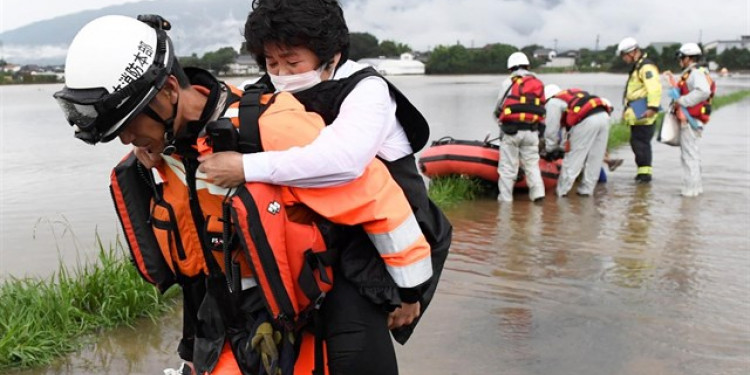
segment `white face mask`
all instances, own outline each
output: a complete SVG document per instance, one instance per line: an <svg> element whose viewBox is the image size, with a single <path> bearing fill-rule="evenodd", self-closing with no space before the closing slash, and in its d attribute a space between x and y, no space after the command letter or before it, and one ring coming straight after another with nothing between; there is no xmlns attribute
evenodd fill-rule
<svg viewBox="0 0 750 375"><path fill-rule="evenodd" d="M322 81L321 76L328 64L323 64L320 68L303 73L297 74L280 76L269 73L270 78L273 85L277 91L282 91L294 93L308 89L316 85Z"/></svg>

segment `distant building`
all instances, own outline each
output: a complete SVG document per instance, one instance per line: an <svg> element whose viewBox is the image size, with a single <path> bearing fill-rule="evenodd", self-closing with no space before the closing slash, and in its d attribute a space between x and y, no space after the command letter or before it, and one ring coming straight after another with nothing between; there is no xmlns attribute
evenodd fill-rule
<svg viewBox="0 0 750 375"><path fill-rule="evenodd" d="M370 65L381 74L386 75L421 75L425 74L425 64L420 61L414 59L413 55L409 53L404 53L398 58L387 58L383 57L377 58L364 58L357 61L360 63Z"/></svg>
<svg viewBox="0 0 750 375"><path fill-rule="evenodd" d="M541 60L549 60L554 58L557 56L557 52L552 49L543 48L535 50L532 54L533 59Z"/></svg>
<svg viewBox="0 0 750 375"><path fill-rule="evenodd" d="M560 68L575 67L576 57L560 56L561 57L554 56L556 57L552 57L542 66L546 68Z"/></svg>
<svg viewBox="0 0 750 375"><path fill-rule="evenodd" d="M16 73L20 71L21 70L21 66L20 65L12 64L6 64L0 68L1 71L7 73Z"/></svg>
<svg viewBox="0 0 750 375"><path fill-rule="evenodd" d="M227 74L230 75L242 76L259 75L260 73L260 69L256 61L251 55L247 54L243 54L238 56L234 63L228 64L228 69Z"/></svg>
<svg viewBox="0 0 750 375"><path fill-rule="evenodd" d="M707 52L707 50L715 49L717 55L722 53L726 50L731 48L746 49L750 50L750 35L742 35L739 40L718 40L714 41L704 44L704 48Z"/></svg>

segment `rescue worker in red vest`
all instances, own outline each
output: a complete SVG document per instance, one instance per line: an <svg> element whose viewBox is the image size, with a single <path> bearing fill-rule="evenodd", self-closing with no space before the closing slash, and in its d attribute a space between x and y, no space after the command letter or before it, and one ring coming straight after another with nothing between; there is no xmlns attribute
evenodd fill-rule
<svg viewBox="0 0 750 375"><path fill-rule="evenodd" d="M409 200L421 228L431 245L433 275L430 281L415 288L405 286L402 278L390 272L407 266L423 269L420 263L396 265L386 261L385 267L369 260L370 244L357 233L352 233L352 245L342 249L341 274L336 276L347 283L336 283L323 304L327 324L325 337L336 339L326 341L331 374L394 374L398 372L395 352L388 328L397 342L404 344L433 297L451 240L451 226L447 219L428 197L425 184L417 169L414 154L422 148L429 137L429 127L423 116L398 89L371 68L348 59L349 33L341 8L337 1L279 0L256 0L245 24L245 37L248 50L268 73L261 80L277 90L292 92L307 108L320 114L327 124L320 137L307 146L284 151L240 155L236 153L218 153L202 159L201 169L216 182L225 186L233 186L244 181L258 181L284 185L321 187L340 184L359 176L364 166L374 158L382 160ZM401 306L389 314L385 312L394 305Z"/></svg>
<svg viewBox="0 0 750 375"><path fill-rule="evenodd" d="M623 118L631 133L630 140L631 147L635 155L635 161L638 167L635 179L637 183L649 183L652 179L652 152L651 143L655 130L655 123L660 106L662 87L660 82L658 66L640 48L636 40L631 37L626 37L618 45L616 53L626 64L632 64L624 94L624 105Z"/></svg>
<svg viewBox="0 0 750 375"><path fill-rule="evenodd" d="M683 172L683 183L681 194L688 197L697 196L703 193L701 174L699 141L702 134L703 126L708 122L711 111L711 100L715 91L715 84L706 69L697 65L702 55L702 51L699 45L695 43L684 43L676 53L680 65L683 69L682 75L678 83L678 87L670 89L669 96L681 107L687 109L688 113L698 125L693 127L687 120L680 125L680 141L681 161Z"/></svg>
<svg viewBox="0 0 750 375"><path fill-rule="evenodd" d="M499 191L498 200L509 202L513 200L513 188L518 174L519 164L524 170L529 191L529 196L532 201L538 201L543 199L545 195L545 190L539 166L539 138L544 132L545 115L544 110L544 87L542 82L529 70L530 64L528 57L522 52L513 52L507 60L507 69L512 73L503 81L493 115L500 125L501 133L500 160L498 166L499 177L498 184Z"/></svg>
<svg viewBox="0 0 750 375"><path fill-rule="evenodd" d="M605 156L609 132L611 106L606 99L600 98L578 89L561 90L559 86L552 84L545 85L546 108L545 153L543 157L549 160L555 160L564 156L562 167L557 183L556 190L557 195L561 197L567 195L579 174L583 171L583 175L577 189L577 195L588 196L592 195L600 174L601 162ZM570 148L566 153L563 141L559 135L562 127L567 133L567 138L570 143Z"/></svg>
<svg viewBox="0 0 750 375"><path fill-rule="evenodd" d="M178 352L183 359L194 362L198 373L224 374L257 373L262 364L266 371L275 374L274 366L283 359L272 358L276 337L254 326L264 305L246 258L234 249L230 259L214 249L213 245L231 243L213 236L221 227L222 201L231 191L216 185L198 170L198 157L211 154L215 139L208 139L207 128L222 118L228 118L235 128L240 126L237 116L241 91L218 81L206 71L180 67L175 58L171 42L165 31L171 26L159 16L150 15L137 19L121 16L103 16L84 26L71 43L66 62L66 85L55 96L76 136L88 143L107 142L117 137L125 144L133 144L144 154L160 154L153 171L156 184L151 202L149 223L123 223L123 227L148 224L159 242L160 251L184 292L184 331ZM303 213L307 206L331 221L363 230L385 262L402 266L396 271L406 289L427 282L431 275L430 249L417 223L408 201L383 164L376 160L370 163L358 178L345 185L317 189L283 188L284 206L294 206L302 218L315 216ZM308 111L288 93L279 93L259 117L258 125L264 149L275 150L302 146L317 137L324 124L319 115ZM234 293L232 311L214 311L229 306L215 301L228 293ZM240 270L234 291L226 285L234 281L224 275L229 266ZM304 359L309 374L310 356L300 355L297 365ZM418 269L408 268L411 263L427 263ZM135 240L126 235L132 250Z"/></svg>

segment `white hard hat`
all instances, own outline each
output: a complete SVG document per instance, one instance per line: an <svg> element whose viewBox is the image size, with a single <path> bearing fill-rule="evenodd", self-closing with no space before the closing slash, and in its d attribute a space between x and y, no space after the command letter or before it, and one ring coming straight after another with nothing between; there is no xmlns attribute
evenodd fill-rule
<svg viewBox="0 0 750 375"><path fill-rule="evenodd" d="M639 47L637 42L634 38L630 37L625 37L627 38L622 39L618 45L616 53L617 56L630 52Z"/></svg>
<svg viewBox="0 0 750 375"><path fill-rule="evenodd" d="M527 57L523 52L513 52L509 57L507 61L507 69L511 69L518 66L526 66L530 65L529 59Z"/></svg>
<svg viewBox="0 0 750 375"><path fill-rule="evenodd" d="M690 42L691 43L686 43L682 44L682 45L677 52L678 55L685 56L698 56L702 55L702 51L700 47L698 44Z"/></svg>
<svg viewBox="0 0 750 375"><path fill-rule="evenodd" d="M561 89L558 85L554 84L546 84L544 88L544 93L545 97L547 100L555 95L561 91L563 91Z"/></svg>
<svg viewBox="0 0 750 375"><path fill-rule="evenodd" d="M76 137L88 143L107 142L115 138L128 122L137 116L159 91L169 75L175 59L170 41L164 31L170 28L169 23L158 16L150 15L136 18L114 15L99 17L85 25L76 35L68 49L65 70L65 87L54 95L71 125L76 126Z"/></svg>

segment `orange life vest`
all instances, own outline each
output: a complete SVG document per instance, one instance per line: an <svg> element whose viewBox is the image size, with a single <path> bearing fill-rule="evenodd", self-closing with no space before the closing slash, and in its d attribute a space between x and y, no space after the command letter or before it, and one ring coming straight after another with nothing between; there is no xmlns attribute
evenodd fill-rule
<svg viewBox="0 0 750 375"><path fill-rule="evenodd" d="M544 85L539 79L532 75L511 77L512 83L503 101L500 113L499 119L502 124L539 124L544 123L545 115L545 106Z"/></svg>
<svg viewBox="0 0 750 375"><path fill-rule="evenodd" d="M705 124L709 121L711 112L712 112L711 104L716 91L716 85L714 80L710 77L709 73L702 68L695 68L703 72L710 85L710 94L709 98L693 106L687 108L688 113L694 118ZM687 81L692 70L688 70L682 75L680 80L677 84L681 95L685 95L689 93L689 89L687 86Z"/></svg>
<svg viewBox="0 0 750 375"><path fill-rule="evenodd" d="M575 88L571 88L558 93L553 96L566 102L568 106L561 118L561 124L569 129L579 123L588 116L592 114L604 111L609 113L613 110L607 103L598 96L592 95L585 91Z"/></svg>
<svg viewBox="0 0 750 375"><path fill-rule="evenodd" d="M231 270L229 280L254 278L272 318L287 330L296 330L304 321L305 313L318 306L332 282L325 242L316 220L321 217L342 225L361 225L377 248L389 272L399 286L407 288L421 284L431 276L430 248L402 191L379 160L372 161L359 178L345 185L323 188L294 188L247 182L233 192L214 185L199 172L195 159L163 155L164 163L156 168L159 184L153 184L151 173L139 166L131 153L112 172L112 195L136 266L145 279L164 290L181 278L227 272L227 265L237 265L239 276ZM317 137L324 124L319 115L309 112L289 93L263 95L256 104L258 117L256 127L264 150L282 150L307 144ZM208 135L197 139L194 149L202 156L213 152ZM225 112L234 126L239 127L240 100L233 103ZM227 231L225 206L231 211L232 225L242 246L235 245ZM227 196L231 197L229 206L221 205ZM228 263L226 254L234 254ZM233 95L241 95L238 89Z"/></svg>

